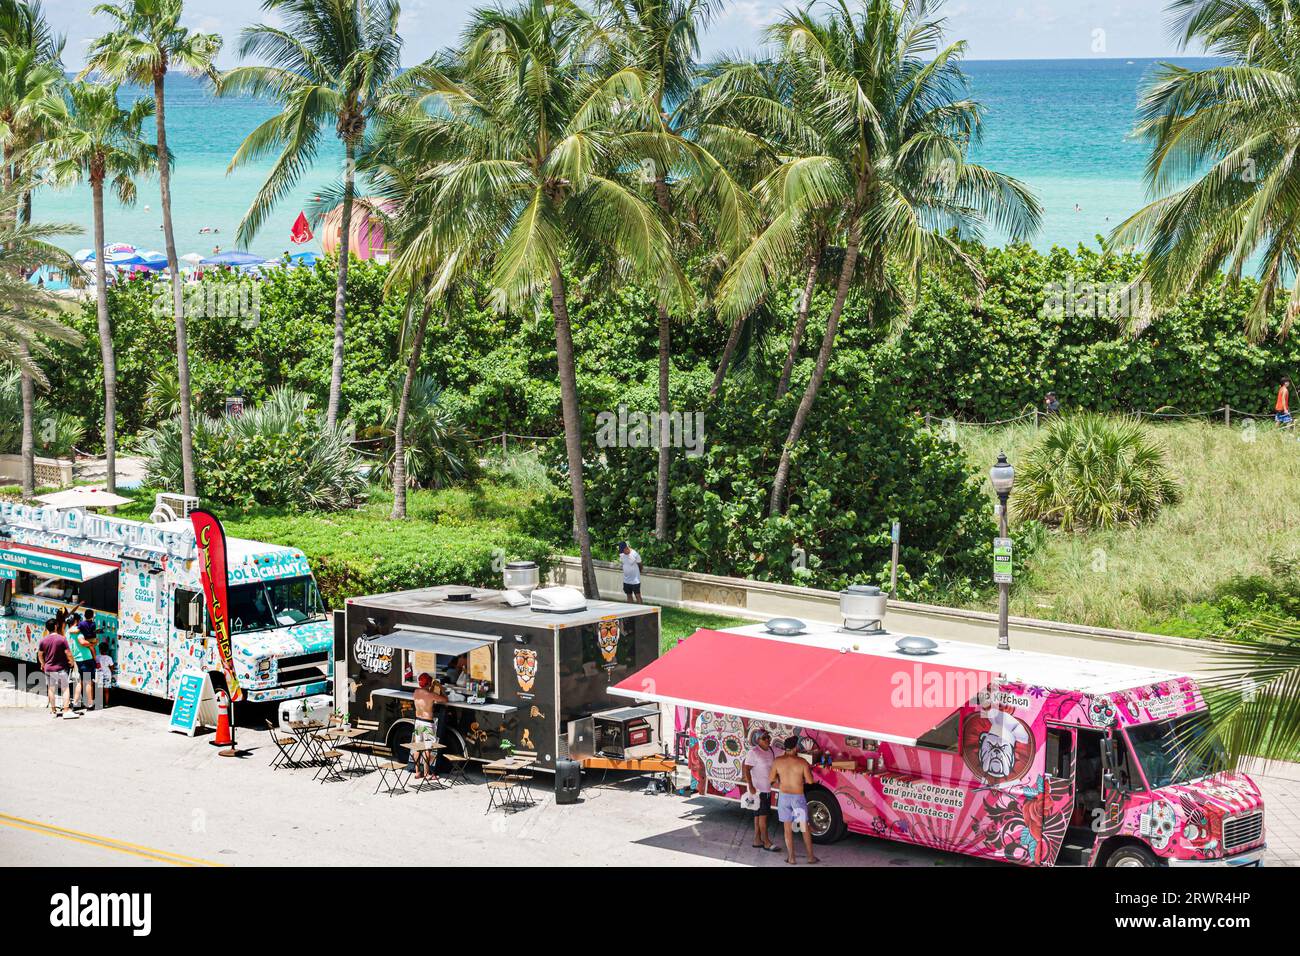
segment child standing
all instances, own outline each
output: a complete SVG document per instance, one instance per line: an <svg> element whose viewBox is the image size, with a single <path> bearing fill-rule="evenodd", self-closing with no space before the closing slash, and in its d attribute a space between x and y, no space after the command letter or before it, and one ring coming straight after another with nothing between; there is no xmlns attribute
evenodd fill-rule
<svg viewBox="0 0 1300 956"><path fill-rule="evenodd" d="M108 642L101 642L99 646L99 653L96 659L96 682L101 697L100 706L106 707L109 699L109 690L113 684L114 663L110 653L110 648Z"/></svg>
<svg viewBox="0 0 1300 956"><path fill-rule="evenodd" d="M1278 425L1284 427L1290 426L1293 420L1289 410L1289 393L1291 385L1291 381L1288 376L1282 376L1277 394L1275 406L1275 419Z"/></svg>

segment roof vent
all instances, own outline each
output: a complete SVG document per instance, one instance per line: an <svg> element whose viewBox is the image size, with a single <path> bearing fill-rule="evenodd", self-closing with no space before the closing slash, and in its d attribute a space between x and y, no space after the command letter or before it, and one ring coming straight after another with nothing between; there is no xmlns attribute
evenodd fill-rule
<svg viewBox="0 0 1300 956"><path fill-rule="evenodd" d="M806 633L806 627L803 621L794 618L784 617L770 619L764 623L764 627L769 633L779 636L794 636Z"/></svg>
<svg viewBox="0 0 1300 956"><path fill-rule="evenodd" d="M895 645L900 653L915 656L922 656L934 653L938 646L936 642L928 638L916 636L907 636L898 640Z"/></svg>
<svg viewBox="0 0 1300 956"><path fill-rule="evenodd" d="M886 612L887 598L878 586L871 585L852 585L840 592L839 601L840 612L843 620L841 631L864 634L884 634L883 621Z"/></svg>
<svg viewBox="0 0 1300 956"><path fill-rule="evenodd" d="M475 594L473 589L465 588L448 589L444 595L444 600L448 602L468 602L474 600Z"/></svg>
<svg viewBox="0 0 1300 956"><path fill-rule="evenodd" d="M575 588L563 586L554 586L534 589L531 593L531 610L535 612L556 613L574 613L586 610L586 599L582 591Z"/></svg>

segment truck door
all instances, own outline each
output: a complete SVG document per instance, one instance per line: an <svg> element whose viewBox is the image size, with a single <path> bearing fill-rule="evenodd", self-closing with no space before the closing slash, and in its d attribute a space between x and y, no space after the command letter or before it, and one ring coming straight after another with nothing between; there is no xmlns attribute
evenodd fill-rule
<svg viewBox="0 0 1300 956"><path fill-rule="evenodd" d="M160 592L162 574L150 573L150 567L133 562L124 562L120 572L119 589L117 663L119 684L132 690L161 697L169 696L169 622Z"/></svg>
<svg viewBox="0 0 1300 956"><path fill-rule="evenodd" d="M1075 802L1077 749L1075 731L1071 727L1049 725L1046 730L1044 772L1042 791L1038 797L1040 803L1041 837L1038 842L1038 862L1042 865L1054 865L1067 833Z"/></svg>

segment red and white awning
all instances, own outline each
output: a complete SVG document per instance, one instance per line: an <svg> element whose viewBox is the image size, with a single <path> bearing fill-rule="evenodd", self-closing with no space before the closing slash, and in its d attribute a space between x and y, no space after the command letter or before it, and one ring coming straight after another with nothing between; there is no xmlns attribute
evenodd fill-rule
<svg viewBox="0 0 1300 956"><path fill-rule="evenodd" d="M649 700L836 733L910 745L987 687L996 675L913 658L848 652L775 639L701 630L655 661L610 689L609 693L637 700Z"/></svg>

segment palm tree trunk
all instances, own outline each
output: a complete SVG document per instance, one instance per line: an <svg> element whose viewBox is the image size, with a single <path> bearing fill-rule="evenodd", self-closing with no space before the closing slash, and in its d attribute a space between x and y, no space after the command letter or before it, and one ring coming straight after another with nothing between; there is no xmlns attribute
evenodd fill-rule
<svg viewBox="0 0 1300 956"><path fill-rule="evenodd" d="M671 453L669 428L670 396L669 389L671 349L671 324L667 308L661 303L658 307L658 358L659 362L658 377L659 430L658 443L658 472L657 477L654 537L660 541L666 541L668 534L669 481L671 461ZM667 186L663 177L657 177L655 184L655 193L658 205L666 218L672 214Z"/></svg>
<svg viewBox="0 0 1300 956"><path fill-rule="evenodd" d="M860 227L855 223L850 232L844 260L839 277L836 295L812 375L797 410L788 436L783 446L775 477L769 504L769 515L784 514L783 501L790 472L792 451L797 444L810 414L812 407L828 366L839 321L852 279L859 252Z"/></svg>
<svg viewBox="0 0 1300 956"><path fill-rule="evenodd" d="M109 493L116 493L116 461L115 454L116 420L115 402L116 396L116 375L114 347L108 309L104 252L104 225L103 182L102 177L92 177L95 262L97 305L97 321L104 381L104 438L106 454L106 487Z"/></svg>
<svg viewBox="0 0 1300 956"><path fill-rule="evenodd" d="M715 398L726 376L730 363L738 344L747 316L739 314L733 321L715 374L715 378L708 393L709 400Z"/></svg>
<svg viewBox="0 0 1300 956"><path fill-rule="evenodd" d="M346 142L345 148L344 191L341 216L336 289L334 312L335 320L331 380L327 411L327 420L331 430L337 423L340 409L345 349L345 308L349 251L349 237L354 195L354 148L351 142Z"/></svg>
<svg viewBox="0 0 1300 956"><path fill-rule="evenodd" d="M21 453L21 492L23 500L29 500L35 492L35 457L34 424L35 390L33 378L28 372L22 371L20 381L20 386L22 413L20 455ZM25 343L20 341L16 344L20 360L29 359L29 353Z"/></svg>
<svg viewBox="0 0 1300 956"><path fill-rule="evenodd" d="M811 302L815 289L817 275L824 252L824 243L819 242L814 252L807 275L805 286L800 300L799 309L788 352L777 387L776 398L778 402L788 391L793 365L796 360L799 347L807 324Z"/></svg>
<svg viewBox="0 0 1300 956"><path fill-rule="evenodd" d="M394 503L391 518L404 520L407 516L407 500L404 433L414 379L417 373L424 339L431 314L431 306L426 299L414 335L398 407L394 432L394 455L392 478Z"/></svg>
<svg viewBox="0 0 1300 956"><path fill-rule="evenodd" d="M154 81L154 88L159 175L165 249L171 276L180 408L180 436L183 490L186 495L197 495L197 488L193 454L192 399L184 299L171 212L170 169L168 158L165 119L165 75L156 75Z"/></svg>
<svg viewBox="0 0 1300 956"><path fill-rule="evenodd" d="M567 458L574 511L574 533L580 550L583 588L587 598L599 598L599 593L592 556L583 475L581 431L574 353L565 285L558 261L552 260L550 278L559 376Z"/></svg>

